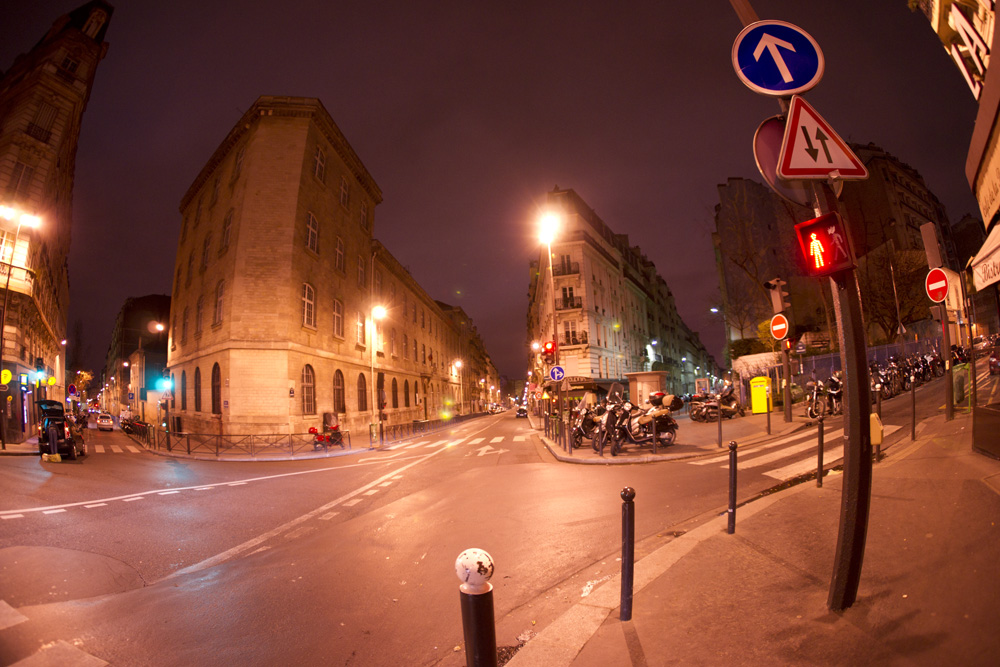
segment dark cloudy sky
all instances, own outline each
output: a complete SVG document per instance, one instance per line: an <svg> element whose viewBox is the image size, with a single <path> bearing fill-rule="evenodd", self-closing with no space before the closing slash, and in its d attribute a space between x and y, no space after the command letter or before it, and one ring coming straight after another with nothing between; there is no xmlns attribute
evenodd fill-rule
<svg viewBox="0 0 1000 667"><path fill-rule="evenodd" d="M723 330L707 311L720 298L710 239L717 185L734 175L759 179L750 146L758 123L777 112L777 103L744 87L731 69L731 45L742 27L727 0L604 2L454 2L287 0L278 3L228 0L119 0L108 31L109 52L100 69L84 120L76 166L69 322L82 321L85 364L99 370L117 311L128 296L171 292L181 196L240 115L262 94L319 97L383 190L384 202L375 210L375 234L434 298L460 305L473 317L501 373L517 377L524 373L528 259L537 255L537 206L554 186L574 188L612 228L642 248L674 291L681 315L718 357ZM905 0L750 0L760 17L790 21L811 33L826 55L826 75L807 99L846 140L875 142L918 170L955 220L977 209L964 176L964 162L976 110L972 95L922 15L909 12ZM83 4L83 0L0 0L0 67L5 69L40 38L57 16Z"/></svg>

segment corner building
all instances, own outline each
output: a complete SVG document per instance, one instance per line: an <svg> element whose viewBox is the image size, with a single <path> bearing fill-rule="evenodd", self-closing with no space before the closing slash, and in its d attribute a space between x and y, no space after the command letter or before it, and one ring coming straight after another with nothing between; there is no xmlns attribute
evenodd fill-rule
<svg viewBox="0 0 1000 667"><path fill-rule="evenodd" d="M168 366L175 387L170 407L172 431L209 434L300 434L333 418L363 442L369 424L378 421L376 406L384 397L384 424L390 425L443 418L460 410L459 351L466 346L450 318L373 235L375 207L383 200L381 190L319 100L311 98L263 96L246 112L211 157L180 202L182 218L172 295ZM387 309L384 320L371 316L377 304Z"/></svg>

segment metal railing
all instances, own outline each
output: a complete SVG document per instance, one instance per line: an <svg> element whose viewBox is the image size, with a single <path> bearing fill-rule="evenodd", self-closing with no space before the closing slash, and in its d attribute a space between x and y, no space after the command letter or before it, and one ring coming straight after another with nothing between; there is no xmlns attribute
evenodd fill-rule
<svg viewBox="0 0 1000 667"><path fill-rule="evenodd" d="M559 276L576 274L580 273L579 262L572 262L568 263L553 264L553 276Z"/></svg>
<svg viewBox="0 0 1000 667"><path fill-rule="evenodd" d="M556 309L561 310L578 309L582 308L582 297L577 296L577 297L556 298Z"/></svg>

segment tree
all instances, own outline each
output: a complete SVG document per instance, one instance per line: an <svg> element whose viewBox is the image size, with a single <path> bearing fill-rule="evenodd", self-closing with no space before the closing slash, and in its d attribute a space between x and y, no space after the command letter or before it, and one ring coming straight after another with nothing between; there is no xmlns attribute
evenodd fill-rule
<svg viewBox="0 0 1000 667"><path fill-rule="evenodd" d="M930 314L928 301L923 286L927 271L926 255L920 250L896 251L891 241L877 247L858 261L858 276L865 319L871 325L877 326L881 333L876 340L892 341L897 339L900 326L928 318Z"/></svg>

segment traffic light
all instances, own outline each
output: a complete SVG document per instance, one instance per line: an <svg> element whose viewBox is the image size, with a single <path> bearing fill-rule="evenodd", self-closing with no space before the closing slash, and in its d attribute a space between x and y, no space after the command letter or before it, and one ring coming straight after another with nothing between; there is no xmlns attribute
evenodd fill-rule
<svg viewBox="0 0 1000 667"><path fill-rule="evenodd" d="M790 310L791 306L789 299L789 293L783 288L788 284L780 278L774 278L773 280L764 282L763 286L769 290L772 303L773 314L776 314Z"/></svg>
<svg viewBox="0 0 1000 667"><path fill-rule="evenodd" d="M556 345L556 341L546 341L543 346L543 358L545 363L550 365L555 362Z"/></svg>
<svg viewBox="0 0 1000 667"><path fill-rule="evenodd" d="M782 341L782 349L786 351L790 351L792 348L792 341L787 338Z"/></svg>
<svg viewBox="0 0 1000 667"><path fill-rule="evenodd" d="M795 228L807 273L812 276L826 276L854 268L855 264L850 246L849 239L843 219L835 211L811 220L796 224Z"/></svg>

